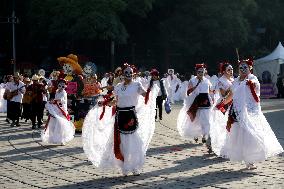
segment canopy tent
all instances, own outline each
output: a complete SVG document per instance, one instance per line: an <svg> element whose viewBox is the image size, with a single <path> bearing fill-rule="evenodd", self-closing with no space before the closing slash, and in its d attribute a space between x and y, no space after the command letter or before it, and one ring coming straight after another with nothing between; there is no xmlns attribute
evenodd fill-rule
<svg viewBox="0 0 284 189"><path fill-rule="evenodd" d="M281 63L284 67L284 48L280 41L277 46L272 53L262 58L255 60L254 67L254 73L259 79L263 85L264 87L265 85L265 84L273 86L273 90L277 95L277 90L276 85L278 77L278 75L280 72L281 71L280 67Z"/></svg>

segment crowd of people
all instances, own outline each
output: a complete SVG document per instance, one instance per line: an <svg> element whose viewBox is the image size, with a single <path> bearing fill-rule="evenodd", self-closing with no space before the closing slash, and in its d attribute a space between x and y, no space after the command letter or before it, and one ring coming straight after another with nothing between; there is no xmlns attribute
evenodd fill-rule
<svg viewBox="0 0 284 189"><path fill-rule="evenodd" d="M256 76L252 75L253 61L249 59L239 61L238 68L239 74L238 78L233 77L233 66L227 62L221 63L218 76L208 76L206 64L195 64L196 73L189 78L176 74L171 69L162 77L157 69L152 69L141 74L135 66L126 63L111 72L107 73L99 80L96 74L97 70L95 64L89 62L82 68L78 63L78 59L76 55L71 54L65 57L59 57L58 62L62 65L63 71L53 71L47 79L43 70L29 78L18 73L5 77L5 81L0 85L0 112L8 112L6 121L10 123L11 127L20 126L19 120L31 121L32 129L41 128L43 124L44 109L48 111L48 118L42 131L42 142L65 145L74 138L75 130L82 131L83 149L89 160L96 166L102 169L120 169L123 175L127 175L131 172L135 175L139 175L145 161L146 153L155 130L155 121L163 119L163 104L167 105L180 101L184 102L177 119L177 130L182 138L196 141L200 140L206 145L208 152L233 161L245 162L247 169L256 169L255 163L283 152L282 148L261 110L260 103L260 84Z"/></svg>

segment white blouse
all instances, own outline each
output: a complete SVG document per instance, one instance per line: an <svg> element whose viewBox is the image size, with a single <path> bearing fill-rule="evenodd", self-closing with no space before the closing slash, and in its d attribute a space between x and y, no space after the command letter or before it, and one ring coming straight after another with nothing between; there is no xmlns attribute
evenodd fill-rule
<svg viewBox="0 0 284 189"><path fill-rule="evenodd" d="M68 112L67 111L67 94L65 90L63 90L59 92L58 91L57 89L55 96L55 100L59 100L61 103L63 107L64 111Z"/></svg>
<svg viewBox="0 0 284 189"><path fill-rule="evenodd" d="M203 79L199 84L197 88L195 89L197 93L209 93L210 90L212 86L211 82L206 78L204 76ZM193 87L195 87L197 85L198 81L197 77L195 76L194 78L190 79L189 84L190 85Z"/></svg>
<svg viewBox="0 0 284 189"><path fill-rule="evenodd" d="M124 82L117 84L114 89L114 94L116 95L117 99L117 106L120 108L122 108L136 106L138 103L139 95L140 95L146 92L142 86L143 85L139 82L133 81L131 83L125 86L124 87Z"/></svg>

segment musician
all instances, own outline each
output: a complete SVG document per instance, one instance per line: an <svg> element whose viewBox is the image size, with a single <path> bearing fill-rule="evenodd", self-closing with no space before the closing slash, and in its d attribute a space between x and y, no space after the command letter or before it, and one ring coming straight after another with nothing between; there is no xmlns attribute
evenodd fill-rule
<svg viewBox="0 0 284 189"><path fill-rule="evenodd" d="M21 81L20 80L20 75L19 73L15 73L13 77L14 80L13 81L8 83L7 85L7 89L9 92L8 98L10 99L9 106L9 110L13 111L8 114L10 120L12 120L11 127L16 126L20 126L19 122L19 118L21 115L21 105L23 97L23 95L25 92L25 84Z"/></svg>
<svg viewBox="0 0 284 189"><path fill-rule="evenodd" d="M43 115L45 103L44 104L43 98L47 91L45 87L42 83L39 83L39 79L40 79L38 75L33 75L32 78L33 84L31 85L32 97L31 107L32 109L31 115L32 125L32 129L35 129L36 127L36 118L37 120L37 124L38 128L40 128L42 124Z"/></svg>

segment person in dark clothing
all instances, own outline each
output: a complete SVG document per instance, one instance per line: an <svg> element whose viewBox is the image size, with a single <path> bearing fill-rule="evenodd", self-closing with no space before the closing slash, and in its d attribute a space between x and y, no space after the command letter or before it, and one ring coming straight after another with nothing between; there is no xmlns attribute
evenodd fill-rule
<svg viewBox="0 0 284 189"><path fill-rule="evenodd" d="M32 97L31 108L32 109L31 114L32 125L32 129L35 129L36 127L36 119L38 128L40 128L42 124L43 115L44 109L43 95L46 94L46 90L43 84L39 83L39 77L36 75L35 74L32 78L33 83L31 86Z"/></svg>
<svg viewBox="0 0 284 189"><path fill-rule="evenodd" d="M158 95L156 99L156 114L155 118L157 121L158 117L158 110L159 112L159 120L162 120L163 106L163 101L166 100L167 96L167 92L165 86L164 81L160 79L159 74L159 73L156 69L152 69L150 73L151 75L151 79L150 84L155 82L159 87L160 89L158 93Z"/></svg>

